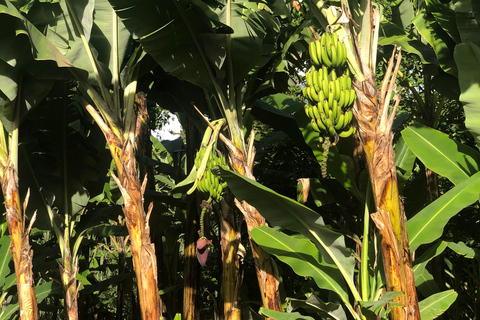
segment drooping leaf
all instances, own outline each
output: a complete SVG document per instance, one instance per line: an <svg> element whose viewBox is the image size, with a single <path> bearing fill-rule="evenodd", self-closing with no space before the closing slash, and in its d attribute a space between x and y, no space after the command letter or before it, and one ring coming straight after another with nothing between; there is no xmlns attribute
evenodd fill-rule
<svg viewBox="0 0 480 320"><path fill-rule="evenodd" d="M419 302L419 306L421 319L428 320L432 320L437 318L447 310L453 303L456 299L458 294L452 289L450 290L444 291L430 296L427 298Z"/></svg>
<svg viewBox="0 0 480 320"><path fill-rule="evenodd" d="M327 264L319 257L318 252L314 244L309 240L303 237L293 237L280 232L266 226L260 226L251 231L251 237L269 253L275 255L278 259L287 264L300 276L312 277L319 288L330 290L339 295L343 301L348 301L348 292L341 274L335 268L335 266Z"/></svg>
<svg viewBox="0 0 480 320"><path fill-rule="evenodd" d="M435 244L425 251L421 256L416 259L412 268L414 272L415 282L417 289L425 296L429 296L439 292L439 288L433 277L426 268L426 266L432 259L440 254L446 249L447 243L443 241L440 241Z"/></svg>
<svg viewBox="0 0 480 320"><path fill-rule="evenodd" d="M391 300L403 294L400 292L396 292L388 291L390 292L385 292L378 300L374 301L361 301L360 304L365 308L375 313L376 314L378 314L383 307L388 304L392 306L401 306L403 305L397 302L394 302Z"/></svg>
<svg viewBox="0 0 480 320"><path fill-rule="evenodd" d="M478 191L480 187L480 172L477 173L457 185L419 212L412 218L406 222L406 225L410 241L410 247L412 251L416 250L420 245L429 243L434 241L442 235L443 229L449 219L459 212L460 210L478 200Z"/></svg>
<svg viewBox="0 0 480 320"><path fill-rule="evenodd" d="M291 312L292 311L301 308L307 311L320 315L322 319L347 320L347 316L339 303L326 302L328 303L324 302L314 294L310 294L307 300L302 300L290 298L287 299L287 310Z"/></svg>
<svg viewBox="0 0 480 320"><path fill-rule="evenodd" d="M399 26L389 21L383 20L380 25L380 29L379 38L378 44L382 46L391 45L395 45L401 47L404 51L418 55L422 62L423 63L432 63L438 65L438 62L432 49L423 43L419 40L410 38L408 34ZM409 2L408 0L403 2Z"/></svg>
<svg viewBox="0 0 480 320"><path fill-rule="evenodd" d="M480 170L480 153L464 144L458 143L448 137L448 135L429 127L418 124L413 124L402 131L402 136L409 148L428 168L442 176L446 177L453 183L457 185Z"/></svg>
<svg viewBox="0 0 480 320"><path fill-rule="evenodd" d="M335 264L341 273L352 293L359 298L358 292L353 284L353 276L355 261L351 252L346 249L343 236L326 227L321 216L317 213L293 200L279 194L254 181L244 177L229 170L220 169L221 176L227 181L229 187L239 201L245 200L256 208L269 222L271 226L298 232L313 241L325 261L330 264Z"/></svg>
<svg viewBox="0 0 480 320"><path fill-rule="evenodd" d="M480 259L480 250L476 248L472 248L468 246L463 242L461 242L461 241L457 243L453 242L448 242L447 245L449 248L458 254L463 256L466 258L470 259L477 258L475 259Z"/></svg>

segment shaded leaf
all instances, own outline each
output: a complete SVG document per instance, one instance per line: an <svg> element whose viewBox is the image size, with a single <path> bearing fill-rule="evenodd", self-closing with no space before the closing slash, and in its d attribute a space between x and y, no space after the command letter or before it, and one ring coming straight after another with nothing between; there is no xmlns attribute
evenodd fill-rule
<svg viewBox="0 0 480 320"><path fill-rule="evenodd" d="M446 72L455 76L457 76L457 67L453 59L453 52L455 45L454 41L450 37L435 20L433 17L428 15L425 9L419 11L413 22L418 31L432 47L439 62L441 68Z"/></svg>
<svg viewBox="0 0 480 320"><path fill-rule="evenodd" d="M472 134L478 146L480 143L480 101L478 98L480 95L480 47L472 43L463 43L456 46L454 55L456 63L458 67L458 78L461 92L460 99L464 107L465 115L465 124L467 128Z"/></svg>
<svg viewBox="0 0 480 320"><path fill-rule="evenodd" d="M260 307L260 314L273 319L280 320L316 320L313 318L308 316L304 316L297 312L290 313L286 313L278 311L276 311L268 309L262 307L261 309Z"/></svg>

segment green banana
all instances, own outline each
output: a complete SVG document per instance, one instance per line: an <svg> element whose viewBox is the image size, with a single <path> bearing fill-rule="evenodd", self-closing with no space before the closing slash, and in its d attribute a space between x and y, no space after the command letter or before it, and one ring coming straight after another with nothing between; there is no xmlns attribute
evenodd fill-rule
<svg viewBox="0 0 480 320"><path fill-rule="evenodd" d="M317 93L315 89L316 88L310 87L309 88L309 93L311 96L313 100L313 101L318 102L319 100L318 94Z"/></svg>
<svg viewBox="0 0 480 320"><path fill-rule="evenodd" d="M332 124L328 126L328 131L331 137L335 137L337 134L337 133L335 129Z"/></svg>
<svg viewBox="0 0 480 320"><path fill-rule="evenodd" d="M319 66L322 65L323 60L322 62L321 47L321 42L318 40L316 40L315 43L315 48L317 56L319 62Z"/></svg>
<svg viewBox="0 0 480 320"><path fill-rule="evenodd" d="M320 112L320 118L319 118L321 121L323 125L323 127L324 125L326 129L327 127L328 120L327 118L325 114L326 113Z"/></svg>
<svg viewBox="0 0 480 320"><path fill-rule="evenodd" d="M344 127L345 116L344 114L340 114L339 118L334 127L337 131L341 131L345 126Z"/></svg>
<svg viewBox="0 0 480 320"><path fill-rule="evenodd" d="M340 92L339 96L338 105L341 108L345 107L345 90L342 89Z"/></svg>
<svg viewBox="0 0 480 320"><path fill-rule="evenodd" d="M317 132L320 132L320 128L319 128L315 119L311 119L310 122L311 125L313 130Z"/></svg>
<svg viewBox="0 0 480 320"><path fill-rule="evenodd" d="M349 95L348 106L354 105L353 104L356 99L356 94L355 90L351 89L349 93Z"/></svg>
<svg viewBox="0 0 480 320"><path fill-rule="evenodd" d="M325 77L322 81L322 85L321 86L322 90L324 93L325 98L329 97L328 96L328 85L329 83L327 79Z"/></svg>
<svg viewBox="0 0 480 320"><path fill-rule="evenodd" d="M338 104L337 100L334 100L333 104L333 108L331 108L335 111L333 113L334 115L335 123L338 122L339 118L342 113L340 106Z"/></svg>
<svg viewBox="0 0 480 320"><path fill-rule="evenodd" d="M333 82L329 82L328 100L328 106L330 110L333 106L334 94L335 96L334 88L334 84Z"/></svg>
<svg viewBox="0 0 480 320"><path fill-rule="evenodd" d="M305 74L306 80L306 82L308 86L312 86L313 85L312 72L310 72L312 71L308 72ZM314 69L313 65L312 68L313 69Z"/></svg>
<svg viewBox="0 0 480 320"><path fill-rule="evenodd" d="M309 46L309 51L310 57L312 61L315 65L319 66L321 65L319 60L318 60L316 48L315 41L310 41Z"/></svg>
<svg viewBox="0 0 480 320"><path fill-rule="evenodd" d="M339 137L344 138L346 138L350 136L356 132L356 128L352 126L352 127L349 128L349 130L343 131L339 133Z"/></svg>
<svg viewBox="0 0 480 320"><path fill-rule="evenodd" d="M344 128L345 128L349 127L351 122L353 118L353 114L351 110L345 112Z"/></svg>
<svg viewBox="0 0 480 320"><path fill-rule="evenodd" d="M318 92L319 100L319 102L323 102L321 101L325 100L325 92L322 90Z"/></svg>
<svg viewBox="0 0 480 320"><path fill-rule="evenodd" d="M334 97L337 102L340 98L340 79L337 78L335 81L335 95Z"/></svg>
<svg viewBox="0 0 480 320"><path fill-rule="evenodd" d="M320 89L318 81L318 71L314 69L312 71L312 80L313 86L316 91L316 92L320 91Z"/></svg>

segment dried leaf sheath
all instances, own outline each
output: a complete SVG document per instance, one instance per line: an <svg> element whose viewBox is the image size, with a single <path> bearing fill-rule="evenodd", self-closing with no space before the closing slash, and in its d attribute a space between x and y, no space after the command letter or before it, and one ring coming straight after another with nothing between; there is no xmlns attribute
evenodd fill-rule
<svg viewBox="0 0 480 320"><path fill-rule="evenodd" d="M417 299L406 229L403 208L399 198L392 142L393 136L391 129L396 110L400 101L400 96L396 93L395 80L401 58L400 50L398 50L390 59L380 92L376 89L374 76L368 68L364 67L365 82L356 81L355 86L357 97L354 110L358 124L360 141L363 147L371 179L377 211L371 215L382 237L382 253L388 290L402 292L405 294L394 299L407 307L395 307L392 311L392 319L420 319ZM390 112L391 93L395 93L393 107ZM394 56L396 54L396 62L394 67Z"/></svg>
<svg viewBox="0 0 480 320"><path fill-rule="evenodd" d="M6 167L0 166L1 174L2 190L4 196L7 222L11 240L11 247L15 268L16 277L21 320L32 319L38 319L38 312L32 268L32 260L33 252L29 244L29 228L26 230L25 222L21 207L18 186L18 176L16 170L8 163Z"/></svg>
<svg viewBox="0 0 480 320"><path fill-rule="evenodd" d="M149 213L145 214L143 197L146 185L146 178L141 185L138 175L133 143L129 138L123 143L103 121L100 116L92 106L87 104L86 108L102 130L105 136L111 152L117 170L116 175L112 172L112 176L120 190L124 201L123 208L126 223L129 233L130 245L137 281L142 319L159 319L161 315L160 298L158 291L157 270L155 251L154 245L150 239L150 231L148 223ZM131 131L135 132L134 126L137 120L133 118Z"/></svg>

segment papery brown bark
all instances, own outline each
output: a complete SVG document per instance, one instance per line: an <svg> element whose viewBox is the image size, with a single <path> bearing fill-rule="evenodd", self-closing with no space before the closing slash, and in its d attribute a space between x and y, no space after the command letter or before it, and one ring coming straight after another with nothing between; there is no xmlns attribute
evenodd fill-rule
<svg viewBox="0 0 480 320"><path fill-rule="evenodd" d="M59 267L61 275L62 281L63 292L64 300L64 305L68 320L75 320L79 319L78 308L78 291L79 287L77 285L76 274L78 270L76 261L73 260L70 252L67 252L64 262L64 266L60 265Z"/></svg>
<svg viewBox="0 0 480 320"><path fill-rule="evenodd" d="M197 307L197 296L199 279L198 268L198 262L196 258L196 243L198 236L197 230L199 225L198 220L196 194L188 195L187 197L185 236L184 263L184 280L183 303L183 311L182 320L195 320L199 318L199 311ZM193 167L194 151L193 146L197 145L194 132L197 132L192 122L187 120L188 121L186 133L187 141L187 145L192 147L187 149L187 166L189 170Z"/></svg>
<svg viewBox="0 0 480 320"><path fill-rule="evenodd" d="M270 255L264 250L250 237L250 242L256 268L257 278L261 292L263 307L278 311L282 311L279 291L279 276L276 264ZM255 181L253 174L253 163L255 152L253 145L254 137L253 129L249 139L248 149L243 152L226 139L222 139L226 144L229 151L231 165L236 172ZM244 201L242 202L235 200L236 205L243 214L249 234L252 229L266 224L265 218L258 212L256 208Z"/></svg>
<svg viewBox="0 0 480 320"><path fill-rule="evenodd" d="M394 67L394 55L390 60L381 90L377 90L374 76L367 66L363 68L365 78L363 82L355 81L354 83L357 94L354 111L358 125L359 138L364 150L366 162L369 172L377 211L371 215L381 235L382 254L388 291L396 291L404 293L393 300L404 305L404 307L393 307L391 314L391 319L420 319L417 297L411 261L408 237L405 226L405 217L402 205L399 198L394 159L394 152L392 142L393 136L391 128L400 97L395 95L393 109L390 113L390 99L392 92L395 93L395 79L401 57L400 51L396 51L396 63Z"/></svg>
<svg viewBox="0 0 480 320"><path fill-rule="evenodd" d="M105 136L116 167L116 175L112 173L113 178L117 184L121 192L123 200L123 210L125 217L126 225L129 232L130 247L132 254L133 265L136 274L141 315L143 320L152 319L156 320L160 319L162 312L160 305L160 299L157 281L157 265L154 246L150 238L150 230L148 222L152 207L149 207L149 212L145 213L143 198L146 186L146 179L141 183L138 177L138 173L133 144L129 137L124 142L122 137L117 137L91 105L86 104L87 109L102 130ZM129 131L133 136L135 132L136 114L133 115L132 126Z"/></svg>
<svg viewBox="0 0 480 320"><path fill-rule="evenodd" d="M16 276L19 305L19 316L20 320L38 319L38 310L34 284L32 258L33 254L29 242L29 229L26 230L24 213L21 208L18 186L18 176L16 171L10 163L5 166L0 168L2 172L1 177L2 189L4 197L6 212L6 218L11 240L11 246Z"/></svg>
<svg viewBox="0 0 480 320"><path fill-rule="evenodd" d="M220 217L221 237L220 243L221 247L223 268L222 279L222 294L224 302L224 320L241 320L240 292L241 284L242 284L240 272L240 264L238 252L241 237L238 224L235 218L234 208L229 205L233 202L231 193L226 192L224 198L221 203Z"/></svg>

